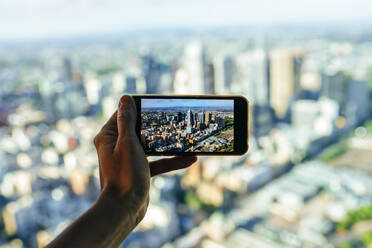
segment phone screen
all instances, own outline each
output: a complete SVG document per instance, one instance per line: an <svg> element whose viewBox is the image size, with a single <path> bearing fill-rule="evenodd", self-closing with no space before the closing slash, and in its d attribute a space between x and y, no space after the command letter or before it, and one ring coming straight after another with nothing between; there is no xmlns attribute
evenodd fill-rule
<svg viewBox="0 0 372 248"><path fill-rule="evenodd" d="M141 139L145 152L150 153L234 153L234 99L198 99L162 98L141 98L140 127L140 131Z"/></svg>

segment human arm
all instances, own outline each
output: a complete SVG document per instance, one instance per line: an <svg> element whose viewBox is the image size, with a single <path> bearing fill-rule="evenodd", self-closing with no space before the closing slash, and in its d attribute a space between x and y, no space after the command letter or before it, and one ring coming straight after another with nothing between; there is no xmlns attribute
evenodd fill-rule
<svg viewBox="0 0 372 248"><path fill-rule="evenodd" d="M177 157L158 160L159 161L148 162L138 139L135 129L137 114L136 108L133 99L129 96L125 96L120 99L118 110L115 112L97 135L94 140L98 155L101 188L101 192L98 198L91 208L90 208L46 247L52 248L67 247L117 247L137 225L143 218L146 212L149 200L150 177L170 171L187 167L196 161L196 157Z"/></svg>

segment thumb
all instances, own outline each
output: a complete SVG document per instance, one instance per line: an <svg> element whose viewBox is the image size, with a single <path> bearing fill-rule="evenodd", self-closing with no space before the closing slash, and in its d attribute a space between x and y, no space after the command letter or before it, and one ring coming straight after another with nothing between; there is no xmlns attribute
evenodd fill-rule
<svg viewBox="0 0 372 248"><path fill-rule="evenodd" d="M137 115L136 108L134 101L131 96L127 95L123 96L122 96L119 102L119 106L117 114L118 137L119 140L130 135L135 135L135 131Z"/></svg>

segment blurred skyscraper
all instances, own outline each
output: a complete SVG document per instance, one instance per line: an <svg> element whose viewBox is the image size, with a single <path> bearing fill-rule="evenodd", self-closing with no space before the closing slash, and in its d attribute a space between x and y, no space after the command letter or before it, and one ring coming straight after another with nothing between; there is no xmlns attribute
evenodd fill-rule
<svg viewBox="0 0 372 248"><path fill-rule="evenodd" d="M184 54L183 63L183 67L178 70L175 76L175 80L174 85L175 93L182 94L203 94L212 89L212 82L210 79L210 74L208 69L208 65L206 61L206 56L204 47L201 42L196 42L196 41L188 44L185 49Z"/></svg>
<svg viewBox="0 0 372 248"><path fill-rule="evenodd" d="M146 93L149 94L153 94L158 93L158 88L159 90L161 72L160 69L160 64L152 57L154 56L147 54L149 55L146 55L142 56L142 71L145 79L146 85Z"/></svg>
<svg viewBox="0 0 372 248"><path fill-rule="evenodd" d="M207 66L205 78L206 89L205 92L207 94L214 94L216 93L215 88L215 68L213 63L208 63Z"/></svg>
<svg viewBox="0 0 372 248"><path fill-rule="evenodd" d="M234 65L234 61L232 57L230 56L220 56L215 59L213 64L214 64L215 71L214 69L215 87L215 92L218 94L229 94L231 91L231 87L233 79Z"/></svg>
<svg viewBox="0 0 372 248"><path fill-rule="evenodd" d="M339 104L340 110L343 114L345 112L347 103L347 92L348 84L351 82L343 72L340 71L336 73L328 73L326 72L322 74L321 79L322 80L321 87L321 95L333 100L334 100Z"/></svg>
<svg viewBox="0 0 372 248"><path fill-rule="evenodd" d="M262 106L268 105L269 101L269 84L270 80L269 73L270 71L268 58L264 50L260 49L248 53L244 53L237 56L236 61L236 75L234 79L240 87L240 91L249 99L251 104L258 104Z"/></svg>
<svg viewBox="0 0 372 248"><path fill-rule="evenodd" d="M71 82L73 78L73 72L72 63L70 58L66 57L65 59L64 57L63 64L63 68L64 72L63 79L69 82Z"/></svg>
<svg viewBox="0 0 372 248"><path fill-rule="evenodd" d="M127 76L126 79L126 92L130 94L134 94L137 93L136 81L137 81L135 77L129 76Z"/></svg>
<svg viewBox="0 0 372 248"><path fill-rule="evenodd" d="M236 56L233 80L232 93L243 94L249 100L250 108L250 130L256 138L268 134L274 124L273 111L269 104L269 96L270 66L268 57L266 53L263 49L257 49L252 51L239 54Z"/></svg>
<svg viewBox="0 0 372 248"><path fill-rule="evenodd" d="M346 110L346 116L349 121L351 125L353 125L361 121L366 120L366 119L369 115L368 109L369 97L367 82L363 81L354 80L352 81L351 81L348 87L347 96L347 100L348 102Z"/></svg>
<svg viewBox="0 0 372 248"><path fill-rule="evenodd" d="M291 98L295 94L299 91L300 85L300 77L303 55L302 51L282 49L274 50L270 55L270 103L274 110L277 117L282 118L286 116Z"/></svg>
<svg viewBox="0 0 372 248"><path fill-rule="evenodd" d="M250 113L249 117L250 133L254 133L252 134L257 138L268 134L273 127L275 122L273 110L269 105L264 105L252 104L254 105L250 105Z"/></svg>
<svg viewBox="0 0 372 248"><path fill-rule="evenodd" d="M112 80L112 86L111 93L115 95L119 95L123 93L125 89L126 85L125 84L125 75L124 77L123 73L117 73L113 75Z"/></svg>

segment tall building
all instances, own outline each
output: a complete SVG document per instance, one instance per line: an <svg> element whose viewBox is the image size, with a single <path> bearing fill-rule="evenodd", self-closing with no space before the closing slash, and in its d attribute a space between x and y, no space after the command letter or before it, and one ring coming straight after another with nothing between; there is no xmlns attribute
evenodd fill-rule
<svg viewBox="0 0 372 248"><path fill-rule="evenodd" d="M210 112L206 112L205 115L205 124L208 125L211 119L211 113Z"/></svg>
<svg viewBox="0 0 372 248"><path fill-rule="evenodd" d="M125 75L124 77L123 73L115 73L112 78L112 86L111 93L115 95L119 95L123 94L123 93L125 89Z"/></svg>
<svg viewBox="0 0 372 248"><path fill-rule="evenodd" d="M200 115L199 118L201 124L205 124L205 114L203 109L202 113L198 114Z"/></svg>
<svg viewBox="0 0 372 248"><path fill-rule="evenodd" d="M176 73L175 76L174 87L175 93L184 94L204 94L207 90L206 81L209 80L208 67L206 60L205 50L203 46L200 42L190 42L186 47L184 52L183 65Z"/></svg>
<svg viewBox="0 0 372 248"><path fill-rule="evenodd" d="M190 93L190 90L188 84L188 74L186 70L182 67L176 70L174 77L173 85L173 89L174 93L179 94L185 94Z"/></svg>
<svg viewBox="0 0 372 248"><path fill-rule="evenodd" d="M134 94L137 93L137 89L136 84L137 81L135 77L129 76L127 76L126 79L126 92L130 94Z"/></svg>
<svg viewBox="0 0 372 248"><path fill-rule="evenodd" d="M135 77L131 76L127 76L122 73L117 73L113 75L112 82L112 90L111 92L115 95L121 95L125 92L130 94L134 94L137 93L137 85L136 87L137 80Z"/></svg>
<svg viewBox="0 0 372 248"><path fill-rule="evenodd" d="M152 55L145 55L143 56L142 57L142 70L143 74L146 84L146 93L149 94L153 94L158 93L160 82L161 73L160 68L160 64L154 59Z"/></svg>
<svg viewBox="0 0 372 248"><path fill-rule="evenodd" d="M146 81L144 77L140 76L136 78L136 90L138 94L146 94L147 90Z"/></svg>
<svg viewBox="0 0 372 248"><path fill-rule="evenodd" d="M303 58L303 54L301 51L286 49L280 49L273 51L270 55L270 103L274 110L277 117L282 118L286 116L292 96L299 91L300 87L301 66Z"/></svg>
<svg viewBox="0 0 372 248"><path fill-rule="evenodd" d="M187 112L187 125L186 129L188 134L192 133L193 131L194 116L191 110L189 109Z"/></svg>
<svg viewBox="0 0 372 248"><path fill-rule="evenodd" d="M73 71L71 59L66 57L67 58L64 58L63 63L64 77L63 75L65 81L71 82L73 78Z"/></svg>
<svg viewBox="0 0 372 248"><path fill-rule="evenodd" d="M348 86L350 82L350 78L347 77L345 73L344 73L340 71L336 73L328 73L326 72L322 73L321 78L321 84L320 95L336 101L339 105L340 106L340 110L343 114L346 110L347 100L347 92Z"/></svg>
<svg viewBox="0 0 372 248"><path fill-rule="evenodd" d="M175 92L175 86L174 84L176 80L176 76L177 72L178 71L180 67L179 62L175 59L171 61L169 65L169 70L171 78L171 83L170 88L171 92Z"/></svg>
<svg viewBox="0 0 372 248"><path fill-rule="evenodd" d="M205 93L208 94L214 94L216 93L215 88L215 69L213 63L208 63L207 66L205 80Z"/></svg>
<svg viewBox="0 0 372 248"><path fill-rule="evenodd" d="M102 83L97 77L93 75L87 74L84 86L85 86L85 89L88 102L91 105L97 105L100 99L100 92L102 87Z"/></svg>
<svg viewBox="0 0 372 248"><path fill-rule="evenodd" d="M187 113L187 127L191 127L192 126L194 121L194 117L192 112L190 108Z"/></svg>
<svg viewBox="0 0 372 248"><path fill-rule="evenodd" d="M236 57L235 65L236 71L234 78L234 83L238 89L238 91L248 98L251 104L258 104L262 106L269 104L269 94L270 66L268 57L266 53L263 49L259 49L254 51L246 53L240 54Z"/></svg>
<svg viewBox="0 0 372 248"><path fill-rule="evenodd" d="M194 115L194 125L196 126L199 121L199 116L197 112L195 112Z"/></svg>
<svg viewBox="0 0 372 248"><path fill-rule="evenodd" d="M249 111L250 115L249 118L250 126L249 130L251 131L256 138L269 134L269 133L272 129L275 121L274 119L274 115L273 110L269 105L256 105L258 104L251 106Z"/></svg>
<svg viewBox="0 0 372 248"><path fill-rule="evenodd" d="M177 121L180 122L181 122L183 118L182 119L182 115L183 117L182 112L177 112Z"/></svg>
<svg viewBox="0 0 372 248"><path fill-rule="evenodd" d="M366 81L362 81L352 80L348 86L347 93L347 99L346 116L348 121L354 124L367 119L369 116L369 96L368 85Z"/></svg>
<svg viewBox="0 0 372 248"><path fill-rule="evenodd" d="M338 103L340 110L340 114L347 117L348 124L354 124L358 122L367 118L368 114L368 103L369 99L367 82L361 81L352 80L351 77L342 72L338 72L336 73L323 73L321 78L322 80L322 84L320 92L322 96L326 97L335 101Z"/></svg>
<svg viewBox="0 0 372 248"><path fill-rule="evenodd" d="M233 81L234 63L234 59L230 56L220 56L215 59L213 63L214 65L214 75L215 89L215 93L220 94L229 94L231 91L231 86Z"/></svg>

